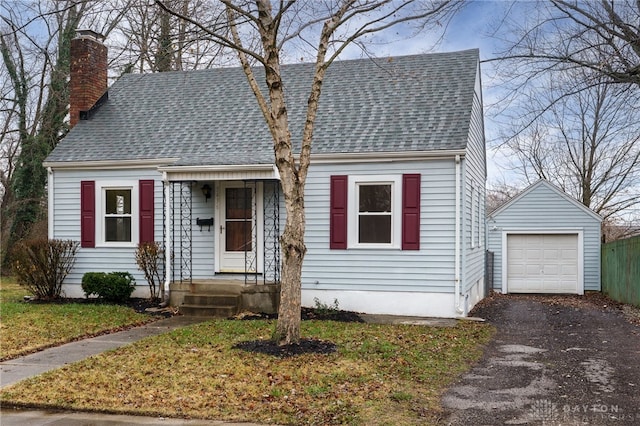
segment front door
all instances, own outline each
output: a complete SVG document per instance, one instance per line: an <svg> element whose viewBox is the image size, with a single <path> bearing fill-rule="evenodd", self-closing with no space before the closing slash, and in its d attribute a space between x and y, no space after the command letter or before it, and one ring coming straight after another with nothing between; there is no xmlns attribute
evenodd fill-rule
<svg viewBox="0 0 640 426"><path fill-rule="evenodd" d="M221 183L219 211L219 243L218 247L220 272L242 273L249 272L254 274L257 270L257 256L258 250L257 243L257 226L259 222L255 216L259 211L256 187L255 183L233 182Z"/></svg>

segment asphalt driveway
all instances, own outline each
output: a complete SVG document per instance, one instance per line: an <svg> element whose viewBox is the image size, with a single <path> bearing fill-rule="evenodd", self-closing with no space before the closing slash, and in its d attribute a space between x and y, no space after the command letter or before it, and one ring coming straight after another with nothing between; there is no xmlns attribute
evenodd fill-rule
<svg viewBox="0 0 640 426"><path fill-rule="evenodd" d="M481 360L471 371L454 384L444 396L442 402L447 411L443 423L450 425L515 425L522 424L547 425L640 425L640 328L637 310L614 303L598 294L583 297L571 296L514 296L496 295L486 299L472 313L486 319L498 329L495 338L489 343Z"/></svg>

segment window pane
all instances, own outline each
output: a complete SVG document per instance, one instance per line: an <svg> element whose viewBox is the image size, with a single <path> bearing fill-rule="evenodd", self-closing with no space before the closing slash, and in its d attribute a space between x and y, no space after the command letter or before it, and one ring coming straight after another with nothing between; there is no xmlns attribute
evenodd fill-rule
<svg viewBox="0 0 640 426"><path fill-rule="evenodd" d="M359 243L391 243L391 215L359 215L358 240Z"/></svg>
<svg viewBox="0 0 640 426"><path fill-rule="evenodd" d="M131 217L105 217L105 241L120 242L131 242Z"/></svg>
<svg viewBox="0 0 640 426"><path fill-rule="evenodd" d="M105 214L131 214L131 189L114 189L105 191L106 199L106 207Z"/></svg>
<svg viewBox="0 0 640 426"><path fill-rule="evenodd" d="M247 221L228 221L226 224L226 251L252 251L251 226L251 222Z"/></svg>
<svg viewBox="0 0 640 426"><path fill-rule="evenodd" d="M377 185L367 185L359 184L359 212L391 212L391 184Z"/></svg>
<svg viewBox="0 0 640 426"><path fill-rule="evenodd" d="M252 210L252 192L251 188L226 188L226 219L250 219Z"/></svg>

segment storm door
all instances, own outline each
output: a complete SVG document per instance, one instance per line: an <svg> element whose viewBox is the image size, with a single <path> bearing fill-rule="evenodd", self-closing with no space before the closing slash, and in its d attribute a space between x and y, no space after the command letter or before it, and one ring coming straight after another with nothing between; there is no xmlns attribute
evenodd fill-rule
<svg viewBox="0 0 640 426"><path fill-rule="evenodd" d="M219 237L220 272L246 273L245 272L255 273L257 269L257 222L256 214L259 213L256 187L255 183L233 182L221 184L222 188L220 204Z"/></svg>

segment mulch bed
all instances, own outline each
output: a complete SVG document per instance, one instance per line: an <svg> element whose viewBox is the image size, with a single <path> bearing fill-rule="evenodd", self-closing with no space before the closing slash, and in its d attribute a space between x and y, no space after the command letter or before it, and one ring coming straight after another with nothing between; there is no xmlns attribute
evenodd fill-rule
<svg viewBox="0 0 640 426"><path fill-rule="evenodd" d="M303 307L301 310L301 316L302 320L316 320L327 321L350 322L356 322L363 323L364 321L357 312L338 310L321 310ZM274 319L278 318L277 312L273 314L261 313L243 312L231 318L232 319L243 320Z"/></svg>
<svg viewBox="0 0 640 426"><path fill-rule="evenodd" d="M238 349L250 352L266 354L281 358L286 358L303 354L331 354L337 350L337 346L332 342L316 339L301 339L299 344L284 345L280 346L272 340L257 340L241 342L233 346L234 349ZM314 320L348 322L357 322L361 323L365 321L356 312L333 309L321 309L307 308L303 307L301 310L301 316L302 320ZM276 319L278 314L253 313L244 312L232 318L239 320Z"/></svg>
<svg viewBox="0 0 640 426"><path fill-rule="evenodd" d="M108 304L115 304L129 307L139 313L167 318L179 314L176 309L169 307L162 307L158 300L151 300L147 298L130 298L126 301L118 303L110 302L97 298L60 298L50 300L28 299L25 300L26 303L39 304L89 304L93 305Z"/></svg>
<svg viewBox="0 0 640 426"><path fill-rule="evenodd" d="M233 346L233 348L243 350L249 352L260 353L275 356L281 358L286 358L298 355L310 353L315 354L331 354L337 350L337 346L332 342L316 339L301 339L299 344L284 345L280 346L272 340L257 340L241 342Z"/></svg>

